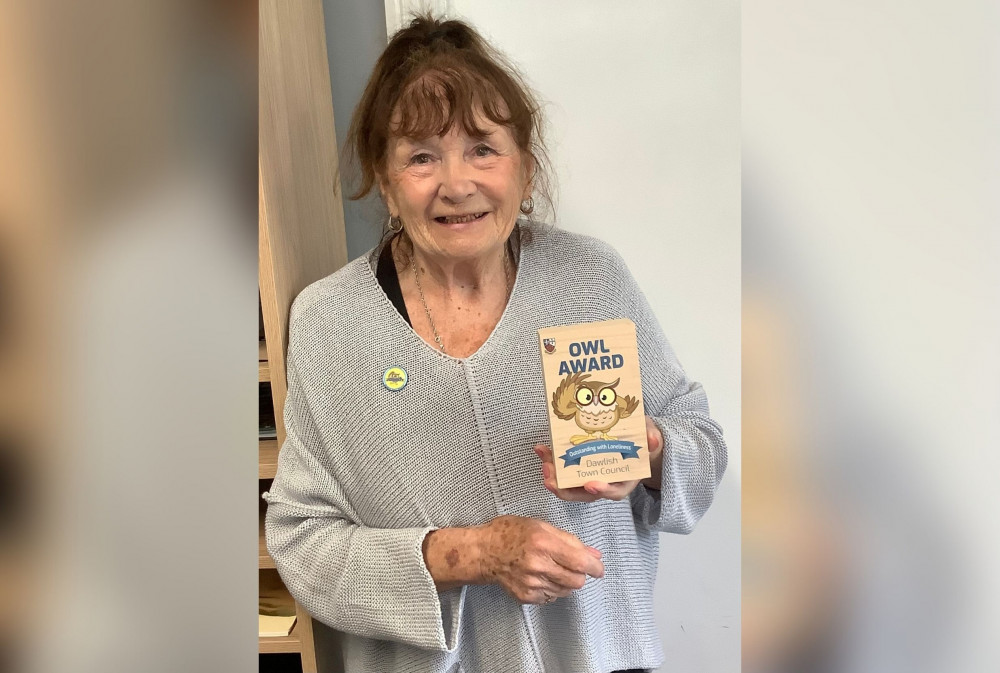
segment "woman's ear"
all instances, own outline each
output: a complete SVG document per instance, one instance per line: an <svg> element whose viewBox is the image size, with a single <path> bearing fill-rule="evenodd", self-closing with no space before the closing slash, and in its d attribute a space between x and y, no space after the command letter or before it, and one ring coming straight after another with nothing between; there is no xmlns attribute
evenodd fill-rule
<svg viewBox="0 0 1000 673"><path fill-rule="evenodd" d="M390 193L384 180L380 178L377 183L380 194L386 206L391 217L395 217L399 215L399 211L395 202Z"/></svg>
<svg viewBox="0 0 1000 673"><path fill-rule="evenodd" d="M524 165L525 175L525 185L522 197L522 201L526 200L532 195L534 178L535 177L536 165L532 157L529 155Z"/></svg>

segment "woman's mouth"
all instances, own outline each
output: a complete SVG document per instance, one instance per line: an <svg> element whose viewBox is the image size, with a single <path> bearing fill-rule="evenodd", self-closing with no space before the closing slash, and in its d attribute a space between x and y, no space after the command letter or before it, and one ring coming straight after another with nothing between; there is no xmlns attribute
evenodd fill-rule
<svg viewBox="0 0 1000 673"><path fill-rule="evenodd" d="M436 221L442 224L459 224L471 222L479 220L486 216L489 212L481 212L458 216L443 216L434 218Z"/></svg>

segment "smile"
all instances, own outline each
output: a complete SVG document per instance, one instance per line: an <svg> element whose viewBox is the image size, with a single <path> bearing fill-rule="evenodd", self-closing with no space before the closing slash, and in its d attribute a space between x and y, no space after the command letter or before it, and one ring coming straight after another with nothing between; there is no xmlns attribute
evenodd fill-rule
<svg viewBox="0 0 1000 673"><path fill-rule="evenodd" d="M473 213L461 216L443 216L434 218L436 221L442 224L458 224L471 222L479 220L485 217L489 212L481 212L479 213Z"/></svg>

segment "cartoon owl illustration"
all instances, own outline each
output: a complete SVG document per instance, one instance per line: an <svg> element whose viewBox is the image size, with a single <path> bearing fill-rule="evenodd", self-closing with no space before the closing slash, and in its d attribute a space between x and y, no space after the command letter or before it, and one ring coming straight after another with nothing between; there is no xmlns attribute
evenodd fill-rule
<svg viewBox="0 0 1000 673"><path fill-rule="evenodd" d="M572 420L588 434L572 436L570 441L574 445L599 439L614 440L618 438L606 434L620 419L630 416L638 406L638 399L631 396L619 396L615 389L620 382L620 378L610 383L587 381L591 374L574 373L569 375L559 384L552 397L552 407L555 415L564 420Z"/></svg>

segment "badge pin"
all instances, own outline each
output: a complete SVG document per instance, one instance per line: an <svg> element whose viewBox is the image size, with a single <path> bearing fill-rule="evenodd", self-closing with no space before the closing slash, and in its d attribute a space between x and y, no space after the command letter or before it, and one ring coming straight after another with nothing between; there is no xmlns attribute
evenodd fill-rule
<svg viewBox="0 0 1000 673"><path fill-rule="evenodd" d="M390 367L384 372L382 380L386 388L393 391L401 390L408 383L408 376L404 369L400 367Z"/></svg>

